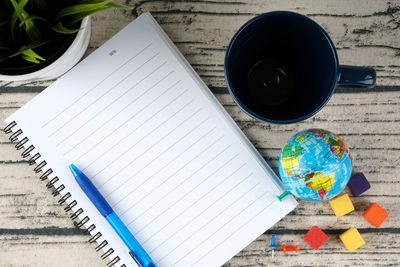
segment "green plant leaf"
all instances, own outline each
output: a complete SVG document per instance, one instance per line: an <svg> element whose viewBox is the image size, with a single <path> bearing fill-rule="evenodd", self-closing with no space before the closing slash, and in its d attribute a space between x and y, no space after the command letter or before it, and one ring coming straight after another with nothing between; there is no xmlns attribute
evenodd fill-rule
<svg viewBox="0 0 400 267"><path fill-rule="evenodd" d="M127 6L111 3L106 4L106 5L90 11L84 12L78 13L80 14L70 15L69 17L66 24L69 26L73 26L72 25L86 17L101 11L108 9L112 7L127 9L134 9L132 8ZM86 3L91 1L83 1L80 3L84 2Z"/></svg>
<svg viewBox="0 0 400 267"><path fill-rule="evenodd" d="M26 17L26 13L23 9L25 5L26 5L29 0L21 0L20 2L16 2L16 0L10 0L14 8L14 11L18 17L21 21Z"/></svg>
<svg viewBox="0 0 400 267"><path fill-rule="evenodd" d="M77 32L81 29L80 28L76 29L70 29L63 26L62 22L58 22L52 29L56 32L63 34L72 34Z"/></svg>
<svg viewBox="0 0 400 267"><path fill-rule="evenodd" d="M24 50L22 53L22 55L29 57L36 58L34 59L39 59L43 61L45 60L44 58L40 56L35 52L31 49L26 49L28 50Z"/></svg>
<svg viewBox="0 0 400 267"><path fill-rule="evenodd" d="M13 41L16 42L15 31L15 27L18 17L16 12L14 12L11 18L10 25L10 30L11 36Z"/></svg>
<svg viewBox="0 0 400 267"><path fill-rule="evenodd" d="M24 20L20 22L19 26L22 27L24 23L25 25L27 22L35 20L39 20L43 21L47 23L49 23L49 22L46 18L39 16L30 16L24 19Z"/></svg>
<svg viewBox="0 0 400 267"><path fill-rule="evenodd" d="M19 0L19 2L18 2L15 0L10 0L10 1L12 4L15 10L16 8L18 13L19 11L22 14L23 9L25 6L29 1L30 0Z"/></svg>
<svg viewBox="0 0 400 267"><path fill-rule="evenodd" d="M15 53L9 56L9 57L13 57L17 56L21 54L25 54L25 51L40 47L50 42L50 40L41 40L39 41L35 41L30 44L26 46L21 46L21 48Z"/></svg>
<svg viewBox="0 0 400 267"><path fill-rule="evenodd" d="M25 19L29 17L29 14L23 9L28 2L30 0L21 0L21 1L17 3L16 0L10 0L14 8L14 13L16 13L18 18L21 22L25 20ZM40 32L33 21L32 20L25 22L25 30L27 34L32 41L38 40L40 37Z"/></svg>
<svg viewBox="0 0 400 267"><path fill-rule="evenodd" d="M93 10L103 6L111 2L113 0L106 0L108 1L97 2L99 3L87 4L79 4L66 7L60 10L56 15L56 20L58 20L63 17L74 14L76 14ZM14 0L10 0L12 1Z"/></svg>
<svg viewBox="0 0 400 267"><path fill-rule="evenodd" d="M29 61L35 63L40 63L40 61L45 61L45 59L44 58L40 56L35 52L31 49L25 49L20 55L21 58L27 61Z"/></svg>
<svg viewBox="0 0 400 267"><path fill-rule="evenodd" d="M109 2L111 3L106 4L106 6L111 7L119 8L122 9L131 10L134 8L129 6L113 3L114 2ZM92 4L101 2L101 0L84 0L80 1L80 4Z"/></svg>
<svg viewBox="0 0 400 267"><path fill-rule="evenodd" d="M29 61L35 63L40 63L40 61L34 57L29 56L25 55L21 55L21 58L27 61Z"/></svg>
<svg viewBox="0 0 400 267"><path fill-rule="evenodd" d="M77 22L90 15L94 14L103 10L109 9L109 7L105 6L95 9L90 11L84 12L78 14L70 15L66 20L67 22L65 23L69 26L71 26Z"/></svg>

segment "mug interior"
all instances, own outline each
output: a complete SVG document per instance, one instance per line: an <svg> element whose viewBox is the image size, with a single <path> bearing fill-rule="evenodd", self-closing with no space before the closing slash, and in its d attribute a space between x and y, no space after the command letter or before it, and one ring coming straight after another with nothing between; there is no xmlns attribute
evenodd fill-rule
<svg viewBox="0 0 400 267"><path fill-rule="evenodd" d="M225 73L229 89L235 100L245 111L261 120L278 123L288 123L302 120L311 116L321 108L327 101L332 93L337 79L338 63L336 52L332 42L322 28L310 19L304 16L290 12L271 12L259 16L248 22L236 33L229 46L225 62ZM266 83L271 83L272 76L272 83L278 83L279 87L274 87L274 92L270 93ZM260 87L256 87L259 80L253 81L253 77L262 78Z"/></svg>

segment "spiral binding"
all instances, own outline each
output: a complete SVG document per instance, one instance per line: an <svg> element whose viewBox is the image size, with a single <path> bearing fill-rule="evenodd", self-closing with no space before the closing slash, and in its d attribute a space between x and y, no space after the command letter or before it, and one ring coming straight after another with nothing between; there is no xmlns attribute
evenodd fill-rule
<svg viewBox="0 0 400 267"><path fill-rule="evenodd" d="M13 132L13 128L17 126L17 122L13 121L4 128L4 134L11 134L8 139L13 143L19 139L20 141L16 143L15 147L17 150L21 150L27 142L30 142L28 137L19 138L24 133L20 128ZM61 206L73 195L69 192L62 193L66 188L64 184L59 185L55 189L55 185L60 179L56 176L48 181L46 185L47 189L54 188L52 195L55 197L61 194L61 198L57 201ZM86 225L91 219L86 215L82 220L78 220L78 216L85 212L82 208L78 208L70 217L78 228ZM37 173L43 172L39 179L43 181L47 179L54 171L50 168L45 171L42 170L48 163L44 160L34 167L34 172ZM28 157L35 148L35 146L31 144L20 154L24 158ZM35 153L28 161L29 166L37 163L41 157L41 153ZM98 231L87 241L92 244L102 237L102 233ZM67 212L71 211L79 203L75 200L73 200L63 209ZM99 251L105 248L109 244L107 240L104 240L96 246L95 251ZM104 260L111 256L114 252L114 248L110 248L100 256ZM115 256L111 261L107 263L107 266L115 266L120 260L120 256ZM90 233L96 229L96 225L92 223L89 227L86 227L86 232ZM126 265L122 263L121 267L126 267Z"/></svg>

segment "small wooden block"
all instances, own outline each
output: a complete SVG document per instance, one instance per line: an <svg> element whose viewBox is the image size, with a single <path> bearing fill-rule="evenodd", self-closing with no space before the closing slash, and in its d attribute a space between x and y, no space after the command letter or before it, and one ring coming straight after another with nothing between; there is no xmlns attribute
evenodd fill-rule
<svg viewBox="0 0 400 267"><path fill-rule="evenodd" d="M351 190L355 196L359 196L363 193L370 189L370 185L364 174L360 173L356 174L357 175L352 176L348 184L348 186Z"/></svg>
<svg viewBox="0 0 400 267"><path fill-rule="evenodd" d="M353 252L354 251L366 243L356 228L352 227L354 228L351 228L339 236L341 240L344 244L346 248L349 252Z"/></svg>
<svg viewBox="0 0 400 267"><path fill-rule="evenodd" d="M330 204L334 212L337 217L340 217L352 211L354 211L354 207L347 193L337 197L329 201Z"/></svg>
<svg viewBox="0 0 400 267"><path fill-rule="evenodd" d="M310 246L316 250L328 239L328 237L319 227L315 226L314 226L303 236L303 240L309 244Z"/></svg>
<svg viewBox="0 0 400 267"><path fill-rule="evenodd" d="M373 225L377 227L381 227L380 226L387 217L389 214L388 212L377 204L376 203L372 203L365 211L362 216Z"/></svg>

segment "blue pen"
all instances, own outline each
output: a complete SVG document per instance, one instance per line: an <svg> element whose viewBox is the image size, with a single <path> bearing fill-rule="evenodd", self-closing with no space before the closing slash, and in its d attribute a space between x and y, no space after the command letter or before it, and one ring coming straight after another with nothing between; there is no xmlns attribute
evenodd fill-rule
<svg viewBox="0 0 400 267"><path fill-rule="evenodd" d="M79 170L73 163L69 167L77 182L81 188L102 215L103 215L126 245L130 251L129 253L136 262L140 267L156 267L155 263L154 263L150 257L124 224L116 214L111 207L89 179L86 175Z"/></svg>

